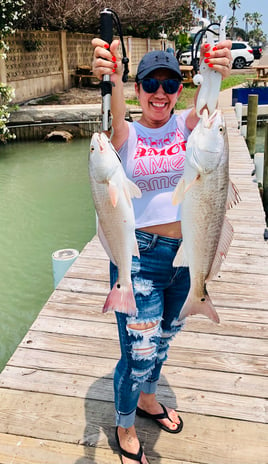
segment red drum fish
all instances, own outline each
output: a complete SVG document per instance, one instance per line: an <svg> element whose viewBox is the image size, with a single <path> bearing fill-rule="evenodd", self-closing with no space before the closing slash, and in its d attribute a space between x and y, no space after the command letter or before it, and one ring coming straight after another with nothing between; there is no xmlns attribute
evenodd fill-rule
<svg viewBox="0 0 268 464"><path fill-rule="evenodd" d="M131 197L141 197L141 191L135 184L126 177L118 155L110 141L104 133L94 133L91 140L89 160L89 176L93 199L98 219L98 234L101 242L109 257L118 268L118 279L107 297L103 309L103 313L112 310L126 313L130 315L136 315L136 306L131 279L131 271L132 255L139 256L138 247L135 234L135 221L133 207Z"/></svg>
<svg viewBox="0 0 268 464"><path fill-rule="evenodd" d="M233 229L226 217L226 209L239 202L239 195L237 189L229 179L229 149L225 123L220 111L216 110L209 117L207 110L203 110L201 119L190 135L187 144L184 174L175 189L173 195L173 204L181 203L181 220L183 241L174 261L174 266L189 266L191 285L188 296L180 313L180 320L189 315L200 313L205 315L213 321L219 323L219 317L206 290L206 282L212 279L218 271L232 241Z"/></svg>

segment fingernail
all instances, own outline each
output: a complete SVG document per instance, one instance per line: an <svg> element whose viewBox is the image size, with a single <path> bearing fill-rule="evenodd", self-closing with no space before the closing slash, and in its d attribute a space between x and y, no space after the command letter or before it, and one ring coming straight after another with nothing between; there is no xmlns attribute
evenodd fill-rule
<svg viewBox="0 0 268 464"><path fill-rule="evenodd" d="M115 70L117 68L117 64L115 62L114 67Z"/></svg>
<svg viewBox="0 0 268 464"><path fill-rule="evenodd" d="M205 63L209 63L210 60L207 58L205 59L204 60Z"/></svg>
<svg viewBox="0 0 268 464"><path fill-rule="evenodd" d="M207 52L203 55L206 57L210 57L210 53Z"/></svg>
<svg viewBox="0 0 268 464"><path fill-rule="evenodd" d="M115 64L116 60L116 57L114 56L112 56L112 60Z"/></svg>
<svg viewBox="0 0 268 464"><path fill-rule="evenodd" d="M206 44L204 45L205 49L209 49L210 48L210 44Z"/></svg>
<svg viewBox="0 0 268 464"><path fill-rule="evenodd" d="M212 49L213 51L217 50L217 47L215 45Z"/></svg>
<svg viewBox="0 0 268 464"><path fill-rule="evenodd" d="M212 68L213 66L213 64L209 63L208 66Z"/></svg>
<svg viewBox="0 0 268 464"><path fill-rule="evenodd" d="M115 67L114 69L113 67L112 72L115 73L116 71Z"/></svg>
<svg viewBox="0 0 268 464"><path fill-rule="evenodd" d="M104 44L104 47L105 49L109 49L109 45L108 44Z"/></svg>

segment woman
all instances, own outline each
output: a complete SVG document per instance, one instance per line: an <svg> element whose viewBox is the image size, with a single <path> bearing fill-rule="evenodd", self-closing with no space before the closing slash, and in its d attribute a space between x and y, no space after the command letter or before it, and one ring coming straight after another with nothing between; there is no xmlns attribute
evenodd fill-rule
<svg viewBox="0 0 268 464"><path fill-rule="evenodd" d="M121 358L116 367L114 379L116 417L116 437L123 464L149 464L137 437L134 423L136 414L153 420L164 430L170 433L179 433L183 426L182 420L176 411L159 403L156 398L156 389L162 365L166 358L170 341L181 328L177 323L178 317L189 290L190 284L188 268L175 268L171 265L182 240L181 232L180 211L171 203L171 195L183 171L187 138L199 120L194 108L176 115L172 112L182 89L182 77L177 60L172 54L161 51L150 52L144 56L138 66L135 87L135 91L142 109L142 116L138 122L128 123L125 119L126 110L122 82L122 65L118 49L120 41L114 40L110 46L102 40L95 38L92 42L94 49L93 72L100 80L104 74L110 74L113 84L111 110L113 117L113 132L112 143L119 153L127 176L142 189L142 198L133 201L136 224L136 234L140 252L140 258L133 257L132 268L132 280L137 308L137 316L132 317L116 312L121 350ZM201 52L209 66L221 73L223 78L229 75L231 67L231 41L224 41L211 49L209 45L203 46ZM117 280L117 268L111 263L111 286Z"/></svg>

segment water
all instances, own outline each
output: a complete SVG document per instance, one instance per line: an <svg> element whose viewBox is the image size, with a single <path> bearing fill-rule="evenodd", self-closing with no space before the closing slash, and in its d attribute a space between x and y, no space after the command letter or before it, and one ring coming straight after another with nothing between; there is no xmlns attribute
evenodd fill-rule
<svg viewBox="0 0 268 464"><path fill-rule="evenodd" d="M255 151L256 153L260 152L264 152L264 147L265 129L265 125L261 125L263 126L258 126L257 129L256 142Z"/></svg>
<svg viewBox="0 0 268 464"><path fill-rule="evenodd" d="M0 145L0 290L0 372L29 328L53 290L53 281L51 256L54 250L65 248L74 248L80 251L95 233L95 214L90 192L88 176L88 139L82 139L69 143L29 142Z"/></svg>

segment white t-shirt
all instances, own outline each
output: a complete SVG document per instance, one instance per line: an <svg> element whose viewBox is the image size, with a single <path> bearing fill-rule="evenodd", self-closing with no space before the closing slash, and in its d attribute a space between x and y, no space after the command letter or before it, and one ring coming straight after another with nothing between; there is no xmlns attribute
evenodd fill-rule
<svg viewBox="0 0 268 464"><path fill-rule="evenodd" d="M184 167L186 144L190 131L186 126L185 121L190 110L187 110L178 115L173 114L167 123L162 127L155 129L145 127L137 122L129 123L129 135L128 139L120 149L119 152L127 177L133 181L142 191L142 198L138 199L134 198L133 203L136 222L136 228L140 228L153 225L169 223L180 220L180 207L172 205L172 195L173 191L184 171Z"/></svg>

